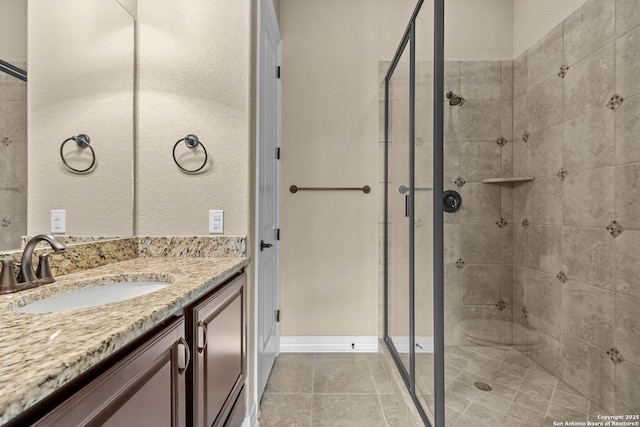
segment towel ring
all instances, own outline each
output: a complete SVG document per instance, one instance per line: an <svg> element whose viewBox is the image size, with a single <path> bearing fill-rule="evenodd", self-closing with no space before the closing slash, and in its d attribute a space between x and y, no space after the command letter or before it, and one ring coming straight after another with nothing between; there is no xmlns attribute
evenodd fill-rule
<svg viewBox="0 0 640 427"><path fill-rule="evenodd" d="M90 137L85 134L80 134L77 136L73 136L64 140L60 147L60 156L65 166L70 170L75 173L85 173L91 170L94 166L96 162L96 157L94 149L90 146ZM92 161L89 167L82 169L77 169L69 165L66 160L64 156L63 150L66 143L72 140L75 142L80 149L89 148L91 152L92 156Z"/></svg>
<svg viewBox="0 0 640 427"><path fill-rule="evenodd" d="M207 151L205 147L199 140L197 136L192 134L189 134L183 138L179 140L174 144L173 151L173 159L177 166L183 171L187 173L194 173L198 172L204 168L207 163L208 159L208 155ZM180 165L176 157L176 149L178 144L184 140L186 146L191 149L201 146L204 152L205 156L204 161L201 166L196 169L191 170L187 169Z"/></svg>

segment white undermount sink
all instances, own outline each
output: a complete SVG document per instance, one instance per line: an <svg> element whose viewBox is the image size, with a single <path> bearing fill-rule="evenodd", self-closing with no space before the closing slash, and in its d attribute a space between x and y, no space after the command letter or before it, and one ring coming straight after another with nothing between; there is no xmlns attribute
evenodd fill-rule
<svg viewBox="0 0 640 427"><path fill-rule="evenodd" d="M90 287L67 293L53 295L16 309L15 311L23 313L46 313L80 309L99 306L111 303L120 302L157 291L166 288L171 283L160 281L135 281L133 282L123 282Z"/></svg>

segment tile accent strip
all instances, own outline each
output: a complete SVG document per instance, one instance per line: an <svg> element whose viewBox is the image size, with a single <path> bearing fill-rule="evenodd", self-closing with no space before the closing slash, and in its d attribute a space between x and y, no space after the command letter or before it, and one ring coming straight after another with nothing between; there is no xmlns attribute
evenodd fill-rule
<svg viewBox="0 0 640 427"><path fill-rule="evenodd" d="M607 353L614 364L615 365L619 364L625 360L616 347L614 347L607 351Z"/></svg>
<svg viewBox="0 0 640 427"><path fill-rule="evenodd" d="M615 238L619 236L624 230L624 229L617 221L613 220L606 228L607 231Z"/></svg>

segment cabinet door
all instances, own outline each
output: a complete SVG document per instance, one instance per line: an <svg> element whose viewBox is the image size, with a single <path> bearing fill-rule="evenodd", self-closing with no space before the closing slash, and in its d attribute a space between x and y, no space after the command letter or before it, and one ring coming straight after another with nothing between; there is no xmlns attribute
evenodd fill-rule
<svg viewBox="0 0 640 427"><path fill-rule="evenodd" d="M222 426L229 414L242 388L245 378L245 293L246 275L244 273L191 308L190 318L194 327L192 336L193 360L191 375L192 382L193 426Z"/></svg>
<svg viewBox="0 0 640 427"><path fill-rule="evenodd" d="M105 372L87 386L64 402L36 424L38 426L135 426L140 427L151 426L186 427L186 368L189 362L189 349L185 340L185 319L181 317L160 332L150 338L119 363Z"/></svg>

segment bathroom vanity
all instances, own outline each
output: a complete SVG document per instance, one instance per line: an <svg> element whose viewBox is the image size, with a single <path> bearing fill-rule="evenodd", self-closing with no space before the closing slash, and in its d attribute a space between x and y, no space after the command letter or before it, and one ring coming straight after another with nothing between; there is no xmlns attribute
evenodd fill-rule
<svg viewBox="0 0 640 427"><path fill-rule="evenodd" d="M0 311L6 324L0 327L3 338L10 340L0 346L0 425L70 426L75 425L198 426L239 426L244 418L245 408L246 274L243 270L248 261L244 258L168 258L137 258L59 277L56 283L1 298ZM46 296L79 288L122 281L134 281L142 278L169 281L170 285L158 291L121 302L77 310L38 314L18 313L17 309Z"/></svg>

